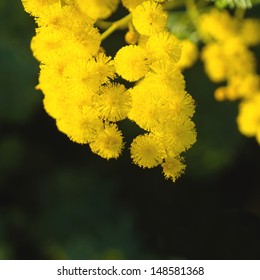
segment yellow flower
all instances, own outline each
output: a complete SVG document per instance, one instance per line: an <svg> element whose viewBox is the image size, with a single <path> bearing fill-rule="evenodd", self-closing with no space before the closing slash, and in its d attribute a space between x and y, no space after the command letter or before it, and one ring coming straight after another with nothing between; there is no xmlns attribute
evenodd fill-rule
<svg viewBox="0 0 260 280"><path fill-rule="evenodd" d="M146 51L142 48L138 46L134 46L130 45L131 46L126 46L120 49L117 53L114 59L115 63L115 67L118 74L122 76L125 79L129 81L136 81L142 78L147 72L149 68L149 63Z"/></svg>
<svg viewBox="0 0 260 280"><path fill-rule="evenodd" d="M173 122L177 116L190 117L194 114L194 102L192 98L189 94L183 90L176 91L170 87L168 87L156 81L156 76L153 82L149 79L145 78L136 86L130 91L132 96L132 107L128 115L129 118L134 121L142 128L148 131L161 131L165 129L165 125L169 124L173 124Z"/></svg>
<svg viewBox="0 0 260 280"><path fill-rule="evenodd" d="M98 91L100 86L104 83L108 81L110 77L113 78L114 76L114 71L113 64L110 64L110 57L101 54L89 60L85 60L80 58L76 59L66 66L64 72L67 82L66 84L68 96L75 99L79 102L83 102L87 104L92 104L92 98Z"/></svg>
<svg viewBox="0 0 260 280"><path fill-rule="evenodd" d="M206 45L203 49L201 55L201 57L204 63L205 70L207 74L212 81L217 82L223 81L227 79L228 71L228 65L227 65L224 57L222 45L217 43L213 43Z"/></svg>
<svg viewBox="0 0 260 280"><path fill-rule="evenodd" d="M260 88L260 76L254 73L248 73L248 75L240 76L233 76L229 83L230 86L235 88L237 93L237 98L251 98Z"/></svg>
<svg viewBox="0 0 260 280"><path fill-rule="evenodd" d="M191 67L196 61L198 57L198 49L196 44L189 40L182 40L181 42L182 46L182 50L180 59L177 63L177 66L181 69L185 69Z"/></svg>
<svg viewBox="0 0 260 280"><path fill-rule="evenodd" d="M73 5L65 5L61 7L61 6L58 0L55 4L49 5L41 12L41 16L34 18L39 27L51 27L59 30L63 29L63 32L72 33L77 31L84 32L84 28L89 25L93 25L94 21L90 18L84 15Z"/></svg>
<svg viewBox="0 0 260 280"><path fill-rule="evenodd" d="M190 119L194 113L194 102L192 98L185 90L184 78L177 64L181 55L181 46L179 40L173 35L166 31L167 14L163 9L163 0L122 0L122 4L132 12L132 18L126 38L131 45L120 48L113 61L100 46L102 37L98 29L94 27L95 20L109 17L116 9L120 0L93 0L89 1L77 0L22 0L26 10L33 15L38 26L36 34L32 40L31 45L34 56L41 62L40 67L39 83L36 88L43 92L43 102L46 112L56 120L57 128L68 136L70 140L80 144L89 144L91 151L106 159L118 158L124 146L122 134L115 122L123 120L127 117L149 133L137 136L131 144L131 157L134 163L144 168L151 168L161 164L166 177L174 181L185 169L179 154L188 149L196 141L196 134L194 124ZM130 82L138 82L128 90L124 85L114 82L118 75ZM107 33L113 30L114 25Z"/></svg>
<svg viewBox="0 0 260 280"><path fill-rule="evenodd" d="M144 79L140 84L136 86L130 91L132 96L132 107L128 115L129 119L134 121L142 128L148 131L154 131L162 129L162 125L164 125L167 113L166 109L166 105L172 95L169 95L169 91L162 85L158 84L157 86L155 79L153 84L152 84L144 78Z"/></svg>
<svg viewBox="0 0 260 280"><path fill-rule="evenodd" d="M53 64L51 65L40 64L40 68L39 83L36 88L39 89L45 94L47 94L59 91L64 85L65 79L64 74L64 70L66 66L67 62L63 60L53 60Z"/></svg>
<svg viewBox="0 0 260 280"><path fill-rule="evenodd" d="M163 9L161 5L155 2L150 1L146 1L139 5L134 9L132 13L133 15L133 22L134 26L136 29L140 34L149 36L162 31L166 28L167 20L167 14Z"/></svg>
<svg viewBox="0 0 260 280"><path fill-rule="evenodd" d="M131 11L137 7L137 6L146 1L147 0L122 0L122 2L123 6L127 8L127 9Z"/></svg>
<svg viewBox="0 0 260 280"><path fill-rule="evenodd" d="M148 0L122 0L122 2L123 6L127 8L130 12L131 11L137 7L139 5ZM152 2L161 2L161 3L165 1L166 0L149 0Z"/></svg>
<svg viewBox="0 0 260 280"><path fill-rule="evenodd" d="M169 87L174 91L184 90L185 84L184 78L180 70L176 66L176 64L171 61L166 59L162 59L155 62L150 66L151 70L147 73L146 77L147 83L151 83L152 84L156 83L164 86Z"/></svg>
<svg viewBox="0 0 260 280"><path fill-rule="evenodd" d="M138 42L138 46L139 46L145 49L147 44L147 42L149 38L149 36L141 35L139 35Z"/></svg>
<svg viewBox="0 0 260 280"><path fill-rule="evenodd" d="M106 56L104 53L100 52L98 54L93 57L92 62L93 60L95 62L95 66L92 71L94 71L102 84L107 82L111 79L114 79L115 77L115 72L114 61L110 59L112 58L110 56Z"/></svg>
<svg viewBox="0 0 260 280"><path fill-rule="evenodd" d="M36 17L40 16L43 11L44 13L45 8L52 4L59 3L59 0L22 0L22 3L26 12L31 14L32 15Z"/></svg>
<svg viewBox="0 0 260 280"><path fill-rule="evenodd" d="M119 0L101 0L103 1L97 0L93 0L89 1L83 0L76 0L76 2L80 10L85 14L90 17L94 19L105 19L111 15L116 9L119 3Z"/></svg>
<svg viewBox="0 0 260 280"><path fill-rule="evenodd" d="M174 119L178 116L188 117L192 117L195 111L195 107L193 97L185 91L184 90L180 90L180 91L173 92L172 96L167 103L165 107L166 114L165 119Z"/></svg>
<svg viewBox="0 0 260 280"><path fill-rule="evenodd" d="M63 113L66 106L65 101L66 103L66 80L63 74L64 69L67 61L61 60L56 62L51 65L40 65L40 69L41 69L39 77L39 83L36 88L42 91L44 95L44 99L43 101L44 107L47 113L54 118L60 117Z"/></svg>
<svg viewBox="0 0 260 280"><path fill-rule="evenodd" d="M91 104L93 95L97 92L103 81L103 77L99 73L96 68L97 64L93 59L87 61L82 59L75 59L72 63L68 64L64 72L65 77L66 75L67 81L67 91L69 96L80 102L84 102L90 104Z"/></svg>
<svg viewBox="0 0 260 280"><path fill-rule="evenodd" d="M202 51L202 60L204 61L205 69L212 81L217 82L223 81L229 79L234 75L239 76L243 76L247 75L256 71L256 64L254 54L245 46L240 38L236 37L232 37L224 42L218 43L212 43L205 46Z"/></svg>
<svg viewBox="0 0 260 280"><path fill-rule="evenodd" d="M104 128L98 132L98 133L93 141L89 144L92 151L93 152L104 158L108 159L113 158L118 158L122 150L123 146L123 138L121 133L118 129L116 125L117 124L106 124Z"/></svg>
<svg viewBox="0 0 260 280"><path fill-rule="evenodd" d="M166 154L164 149L160 142L153 134L147 134L143 135L140 135L136 137L133 141L131 145L131 156L133 160L134 163L141 167L146 168L151 168L161 164Z"/></svg>
<svg viewBox="0 0 260 280"><path fill-rule="evenodd" d="M64 111L70 106L67 101L64 92L60 90L59 91L55 93L53 89L53 94L49 94L44 96L43 103L45 111L53 118L55 119L59 118L64 115Z"/></svg>
<svg viewBox="0 0 260 280"><path fill-rule="evenodd" d="M188 118L186 117L180 116L165 125L163 130L156 132L156 135L161 138L161 142L162 142L170 155L174 155L179 154L185 151L191 147L196 141L196 136L195 126L193 122Z"/></svg>
<svg viewBox="0 0 260 280"><path fill-rule="evenodd" d="M111 83L101 87L98 95L94 96L93 101L93 107L97 110L98 114L102 119L113 122L125 119L131 107L131 98L130 94L122 84Z"/></svg>
<svg viewBox="0 0 260 280"><path fill-rule="evenodd" d="M129 30L125 35L125 39L126 43L130 45L134 45L137 44L139 37L139 33L138 33L134 30Z"/></svg>
<svg viewBox="0 0 260 280"><path fill-rule="evenodd" d="M249 137L251 137L255 136L259 144L260 144L260 93L259 91L256 95L251 98L247 100L241 102L239 106L239 113L237 119L238 126L241 133Z"/></svg>
<svg viewBox="0 0 260 280"><path fill-rule="evenodd" d="M74 43L76 49L80 54L82 48L86 53L85 57L86 56L90 55L91 56L96 55L100 47L101 40L100 36L101 36L97 28L94 28L92 25L88 24L90 25L85 25L85 26L84 30L77 30L71 34L72 36L67 38L67 45L72 44L72 48ZM75 56L77 56L76 53ZM70 50L72 49L71 47Z"/></svg>
<svg viewBox="0 0 260 280"><path fill-rule="evenodd" d="M260 27L260 20L258 19L248 18L243 20L242 25L240 36L242 37L242 39L246 45L253 46L260 44L260 31L259 33Z"/></svg>
<svg viewBox="0 0 260 280"><path fill-rule="evenodd" d="M246 75L250 73L256 72L256 60L254 55L245 45L241 39L242 38L236 37L232 37L224 42L222 51L223 51L223 56L224 60L228 67L229 72L229 76L238 75L242 75L240 76Z"/></svg>
<svg viewBox="0 0 260 280"><path fill-rule="evenodd" d="M233 101L240 98L250 98L259 90L260 86L260 79L259 75L249 73L248 75L239 76L235 75L231 77L228 81L228 85L226 87L222 87L218 88L215 92L215 97L218 101L222 101L226 99Z"/></svg>
<svg viewBox="0 0 260 280"><path fill-rule="evenodd" d="M96 115L94 110L90 107L86 107L83 114L80 109L77 105L73 104L69 104L66 111L64 111L62 116L56 120L56 124L59 130L65 134L74 142L81 144L86 144L92 141L98 136L100 132L103 128L103 123Z"/></svg>
<svg viewBox="0 0 260 280"><path fill-rule="evenodd" d="M147 48L154 59L156 61L159 59L170 60L174 63L177 63L181 56L181 46L180 42L176 37L176 36L166 31L164 31L151 36L148 40L147 44Z"/></svg>
<svg viewBox="0 0 260 280"><path fill-rule="evenodd" d="M48 63L58 52L62 53L66 46L64 33L57 31L57 32L51 28L45 27L47 28L40 28L38 29L36 34L32 39L31 43L31 47L34 57L38 60L44 63Z"/></svg>
<svg viewBox="0 0 260 280"><path fill-rule="evenodd" d="M74 33L72 32L65 32L64 29L57 29L53 27L41 27L37 29L37 33L33 38L31 44L31 48L36 59L46 64L48 64L52 62L53 57L57 56L65 58L69 57L79 58L79 57L83 58L88 59L93 55L97 53L99 49L101 41L100 36L97 29L90 25L86 25L84 30L78 31Z"/></svg>
<svg viewBox="0 0 260 280"><path fill-rule="evenodd" d="M185 164L183 162L183 158L178 156L174 157L168 157L166 158L164 163L162 163L163 171L164 174L166 179L170 179L174 182L175 182L177 178L181 176L184 172L185 168Z"/></svg>
<svg viewBox="0 0 260 280"><path fill-rule="evenodd" d="M200 15L199 20L199 31L201 36L205 41L212 40L222 41L236 35L237 31L238 24L235 18L232 18L226 10L219 10L215 8L213 8L208 12Z"/></svg>

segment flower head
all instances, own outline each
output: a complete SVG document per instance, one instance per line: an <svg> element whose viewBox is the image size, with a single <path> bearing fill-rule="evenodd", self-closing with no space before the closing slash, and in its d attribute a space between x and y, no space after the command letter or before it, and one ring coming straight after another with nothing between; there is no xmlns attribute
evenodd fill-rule
<svg viewBox="0 0 260 280"><path fill-rule="evenodd" d="M133 23L136 29L140 34L149 36L162 31L166 28L167 18L167 14L163 9L161 5L153 1L146 1L136 7L133 11Z"/></svg>
<svg viewBox="0 0 260 280"><path fill-rule="evenodd" d="M199 54L198 49L196 44L189 40L181 40L182 48L181 56L178 62L177 61L177 66L181 69L189 68L190 67L195 63L197 59Z"/></svg>
<svg viewBox="0 0 260 280"><path fill-rule="evenodd" d="M76 0L76 2L80 10L86 15L94 19L105 19L111 15L116 9L119 3L119 0L101 0L103 1L97 0L86 1L84 0Z"/></svg>
<svg viewBox="0 0 260 280"><path fill-rule="evenodd" d="M126 89L124 85L115 83L111 83L105 85L100 88L98 95L94 96L93 101L93 107L97 110L98 114L102 119L113 122L121 120L126 118L129 111L131 107L131 95Z"/></svg>
<svg viewBox="0 0 260 280"><path fill-rule="evenodd" d="M61 117L57 118L56 123L59 130L64 133L74 142L81 144L86 144L92 141L96 136L103 128L103 122L99 119L97 115L91 107L85 108L84 113L82 113L79 107L75 104L67 106L67 111L64 111Z"/></svg>
<svg viewBox="0 0 260 280"><path fill-rule="evenodd" d="M123 6L130 10L131 11L137 7L137 6L146 1L147 0L122 0L122 2Z"/></svg>
<svg viewBox="0 0 260 280"><path fill-rule="evenodd" d="M164 174L166 179L170 179L174 182L175 182L177 178L181 176L185 169L185 165L183 162L183 158L178 156L174 157L167 157L164 162L163 164L162 162L163 172Z"/></svg>
<svg viewBox="0 0 260 280"><path fill-rule="evenodd" d="M122 150L123 146L123 138L121 133L118 129L116 125L117 124L105 124L105 126L102 130L98 131L98 132L95 138L90 144L90 147L93 152L104 158L109 159L114 158L118 158Z"/></svg>
<svg viewBox="0 0 260 280"><path fill-rule="evenodd" d="M159 59L167 60L171 60L173 63L177 63L181 56L181 45L180 41L176 38L176 36L166 31L164 31L151 36L149 37L147 44L147 49L149 50L150 54L154 59L155 61Z"/></svg>
<svg viewBox="0 0 260 280"><path fill-rule="evenodd" d="M142 78L147 72L149 68L149 62L148 57L146 51L142 48L138 46L134 46L130 45L132 46L126 46L120 49L117 53L114 60L115 60L115 65L117 73L123 77L125 79L129 81L136 81Z"/></svg>
<svg viewBox="0 0 260 280"><path fill-rule="evenodd" d="M36 17L40 16L42 12L44 12L45 9L49 7L48 6L52 4L59 3L59 0L22 0L22 3L26 12L31 14L32 15Z"/></svg>
<svg viewBox="0 0 260 280"><path fill-rule="evenodd" d="M163 159L165 156L165 151L159 140L152 134L147 134L143 135L140 135L136 137L133 141L131 145L131 156L133 160L133 162L141 167L146 168L151 168L156 166L162 163Z"/></svg>
<svg viewBox="0 0 260 280"><path fill-rule="evenodd" d="M249 137L251 137L255 136L259 144L260 144L260 109L259 111L260 105L260 92L253 97L240 103L239 110L239 114L237 118L237 121L240 132L245 135Z"/></svg>

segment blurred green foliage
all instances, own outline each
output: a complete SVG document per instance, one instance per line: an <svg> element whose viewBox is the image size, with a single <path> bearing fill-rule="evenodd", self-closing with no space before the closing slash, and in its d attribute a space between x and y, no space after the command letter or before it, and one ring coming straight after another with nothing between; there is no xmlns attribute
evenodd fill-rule
<svg viewBox="0 0 260 280"><path fill-rule="evenodd" d="M33 114L37 105L41 99L41 96L35 92L34 87L37 82L38 65L32 56L29 48L31 38L34 33L34 28L33 19L23 12L23 9L20 1L18 0L10 2L1 0L0 11L0 32L1 36L0 45L0 81L1 85L0 106L0 119L12 122L22 122L28 120Z"/></svg>
<svg viewBox="0 0 260 280"><path fill-rule="evenodd" d="M167 28L180 39L188 39L196 43L199 41L199 38L195 28L190 19L188 15L185 11L171 11L173 12L169 12Z"/></svg>
<svg viewBox="0 0 260 280"><path fill-rule="evenodd" d="M108 162L91 153L87 147L74 144L56 129L55 122L44 112L41 101L43 95L34 89L38 75L38 64L32 56L30 49L30 40L34 33L34 21L24 11L19 0L1 0L0 7L0 135L0 259L184 259L260 259L260 177L259 173L260 159L259 146L254 139L247 139L238 133L235 120L237 112L237 103L217 103L212 95L215 87L204 74L202 65L199 61L192 69L185 71L187 89L193 96L196 101L195 121L198 133L198 141L187 154L187 170L184 176L174 183L164 180L160 169L144 170L130 163L128 146L124 152L122 158ZM174 33L186 28L181 22L187 22L187 16L183 13L170 15L169 26ZM107 39L104 43L112 55L123 42L122 32L113 34L112 43ZM131 123L126 121L119 124L126 129L126 141L132 139L135 132ZM195 31L187 27L187 37Z"/></svg>
<svg viewBox="0 0 260 280"><path fill-rule="evenodd" d="M259 0L214 0L215 5L220 8L226 8L224 7L235 8L240 8L245 9L252 8L254 6L259 4L260 2Z"/></svg>

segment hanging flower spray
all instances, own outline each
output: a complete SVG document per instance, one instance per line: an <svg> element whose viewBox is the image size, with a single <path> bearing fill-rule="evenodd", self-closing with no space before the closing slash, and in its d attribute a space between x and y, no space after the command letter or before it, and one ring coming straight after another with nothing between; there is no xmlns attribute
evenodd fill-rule
<svg viewBox="0 0 260 280"><path fill-rule="evenodd" d="M232 16L224 10L219 10L202 1L195 4L192 0L178 1L150 0L146 1L140 0L22 0L25 11L33 15L37 24L36 35L32 38L31 47L34 56L40 63L39 83L36 88L42 91L44 108L48 114L56 120L57 128L76 143L88 145L92 152L106 159L118 158L125 146L130 146L130 155L134 163L143 168L151 168L161 165L165 177L174 181L184 172L185 166L183 154L196 142L195 124L192 119L195 111L194 99L186 90L184 77L182 73L185 68L191 67L199 56L197 44L200 40L204 44L201 55L207 75L215 82L225 81L227 85L218 89L215 94L217 100L240 98L241 102L238 123L240 131L247 136L256 136L260 144L259 77L256 72L255 58L249 47L260 43L260 35L256 31L259 27L259 21ZM174 11L177 6L184 6L190 19L195 37L179 36L170 31L167 25L170 11ZM101 43L118 29L125 29L125 37L126 45L119 49L114 57L108 56ZM124 143L124 132L119 129L118 122L127 119L142 129L143 133L134 138L131 143ZM129 12L125 17L114 22L106 21L117 9L120 4Z"/></svg>

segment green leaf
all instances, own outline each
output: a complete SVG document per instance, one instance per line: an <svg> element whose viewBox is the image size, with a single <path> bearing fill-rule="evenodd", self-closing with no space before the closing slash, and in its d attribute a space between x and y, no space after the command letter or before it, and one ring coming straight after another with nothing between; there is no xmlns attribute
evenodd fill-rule
<svg viewBox="0 0 260 280"><path fill-rule="evenodd" d="M168 22L167 27L169 31L175 35L180 39L189 39L194 42L198 42L199 38L196 30L189 17L186 12L182 11L173 11L175 12L170 12L168 18Z"/></svg>
<svg viewBox="0 0 260 280"><path fill-rule="evenodd" d="M251 8L255 5L260 3L260 0L215 0L214 2L216 7L221 8L227 8L225 7L234 8L240 8L247 9Z"/></svg>

